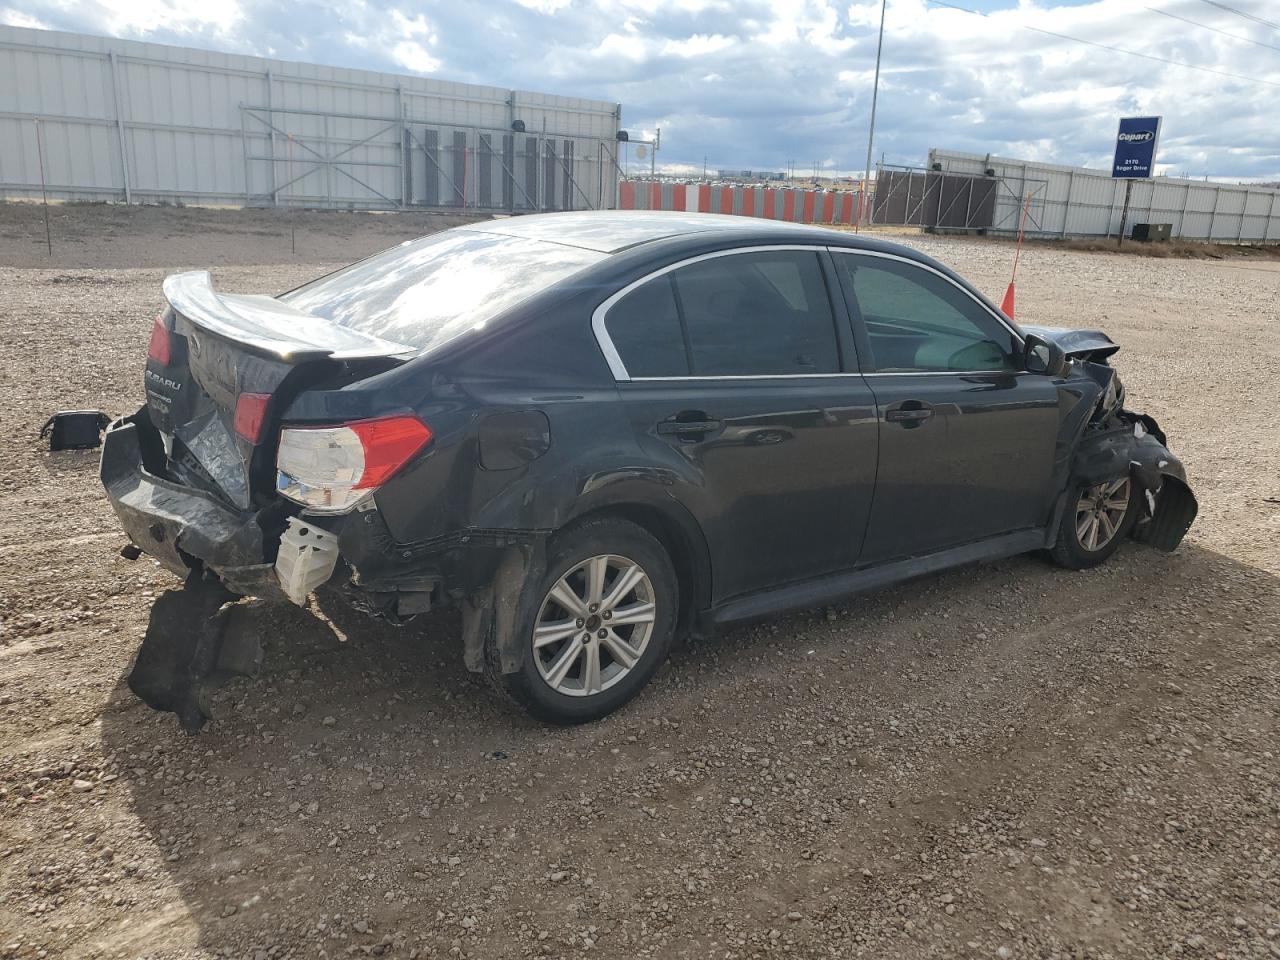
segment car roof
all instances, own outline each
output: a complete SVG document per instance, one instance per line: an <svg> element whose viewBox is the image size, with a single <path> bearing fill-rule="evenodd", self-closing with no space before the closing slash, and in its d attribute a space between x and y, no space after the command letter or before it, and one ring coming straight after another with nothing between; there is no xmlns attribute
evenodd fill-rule
<svg viewBox="0 0 1280 960"><path fill-rule="evenodd" d="M755 220L749 217L703 213L602 210L512 216L469 225L457 229L539 240L583 248L606 254L614 254L643 244L670 238L712 233L733 233L741 240L744 234L758 234L759 239L780 238L845 244L850 235L819 227L774 220Z"/></svg>

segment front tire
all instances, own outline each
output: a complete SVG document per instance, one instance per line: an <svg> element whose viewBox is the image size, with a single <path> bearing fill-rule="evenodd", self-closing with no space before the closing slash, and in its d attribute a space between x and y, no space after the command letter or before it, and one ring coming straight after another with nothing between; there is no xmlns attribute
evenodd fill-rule
<svg viewBox="0 0 1280 960"><path fill-rule="evenodd" d="M661 544L643 528L622 519L602 518L585 521L555 536L548 546L545 574L525 586L533 602L521 605L531 612L518 627L517 639L523 650L520 670L494 677L509 697L538 719L564 725L593 721L615 711L639 693L669 653L677 623L678 591L673 564Z"/></svg>
<svg viewBox="0 0 1280 960"><path fill-rule="evenodd" d="M1086 569L1100 564L1110 557L1128 536L1137 518L1137 489L1131 477L1127 476L1075 488L1063 513L1057 540L1050 553L1056 563L1069 569Z"/></svg>

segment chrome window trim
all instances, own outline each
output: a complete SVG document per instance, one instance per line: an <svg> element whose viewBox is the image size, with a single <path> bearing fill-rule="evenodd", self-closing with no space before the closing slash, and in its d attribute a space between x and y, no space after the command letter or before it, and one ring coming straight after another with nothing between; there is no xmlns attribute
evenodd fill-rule
<svg viewBox="0 0 1280 960"><path fill-rule="evenodd" d="M977 297L974 293L966 288L951 277L931 266L909 258L887 252L837 247L827 247L828 252L835 254L876 257L898 261L931 273L943 279L964 294L994 319L1012 335L1019 344L1025 343L1022 334L1014 328L1004 316ZM921 371L930 373L959 371Z"/></svg>
<svg viewBox="0 0 1280 960"><path fill-rule="evenodd" d="M687 381L720 380L787 379L858 375L842 371L826 374L790 374L648 377L631 377L608 333L606 326L607 313L611 307L639 286L682 267L721 257L761 252L792 251L820 253L827 249L824 243L811 244L770 244L736 247L699 255L667 265L628 284L613 294L598 306L592 315L592 329L616 382L646 382L676 380Z"/></svg>
<svg viewBox="0 0 1280 960"><path fill-rule="evenodd" d="M943 279L968 297L1010 333L1019 344L1023 343L1023 337L1005 318L948 275L928 265L907 257L886 252L811 244L768 244L732 248L699 255L667 265L628 284L603 301L592 314L593 333L614 377L616 382L666 382L813 379L840 377L928 376L946 375L961 376L1015 374L1020 371L984 370L958 371L841 371L832 373L802 374L710 375L701 376L631 377L609 335L606 325L608 311L612 306L641 285L682 267L715 258L757 252L786 251L828 252L834 255L868 256L898 261L929 272Z"/></svg>
<svg viewBox="0 0 1280 960"><path fill-rule="evenodd" d="M732 381L747 380L806 379L821 379L859 377L864 376L857 372L840 371L831 373L807 374L776 374L730 375L676 376L650 377L630 377L627 382L639 383L650 382L695 381L709 381L728 380Z"/></svg>

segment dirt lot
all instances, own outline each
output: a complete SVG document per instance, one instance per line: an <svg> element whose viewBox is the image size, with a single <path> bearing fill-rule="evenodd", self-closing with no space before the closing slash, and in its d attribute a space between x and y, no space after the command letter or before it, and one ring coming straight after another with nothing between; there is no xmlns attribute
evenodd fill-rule
<svg viewBox="0 0 1280 960"><path fill-rule="evenodd" d="M1019 317L1029 322L1101 326L1125 346L1117 361L1134 405L1157 416L1188 466L1202 515L1174 556L1131 545L1098 571L1071 574L1029 557L949 574L681 648L638 702L600 724L548 730L501 708L463 670L454 619L440 615L397 631L334 612L331 624L296 610L246 609L245 622L269 638L265 677L225 687L215 723L197 739L135 701L122 682L155 596L176 582L147 561L127 562L90 453L48 453L34 435L50 411L85 406L126 413L141 401L140 367L164 274L211 264L223 289L270 293L439 223L438 219L313 214L297 219L298 256L290 255L288 219L243 212L58 208L51 264L37 207L0 207L0 877L0 957L692 957L1280 957L1280 428L1280 263L1160 260L1035 248L1020 267ZM928 238L909 240L955 266L998 299L1012 254L1004 245Z"/></svg>

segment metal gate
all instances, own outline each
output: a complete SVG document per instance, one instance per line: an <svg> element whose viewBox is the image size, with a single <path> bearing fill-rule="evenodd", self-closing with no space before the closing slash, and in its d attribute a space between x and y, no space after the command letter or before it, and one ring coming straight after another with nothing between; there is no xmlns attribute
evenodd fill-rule
<svg viewBox="0 0 1280 960"><path fill-rule="evenodd" d="M385 209L427 209L511 213L572 210L612 209L618 206L619 141L555 133L456 125L368 115L241 105L247 205L282 205Z"/></svg>
<svg viewBox="0 0 1280 960"><path fill-rule="evenodd" d="M925 228L964 231L1017 231L1019 213L1025 205L1028 226L1037 230L1044 211L1047 181L1019 178L1017 189L1004 177L946 172L940 170L880 164L877 169L871 216L873 223L889 225L913 225Z"/></svg>
<svg viewBox="0 0 1280 960"><path fill-rule="evenodd" d="M609 209L617 207L617 185L620 174L616 141L495 129L412 123L405 126L410 147L406 191L406 206L465 209L511 213L545 211Z"/></svg>

